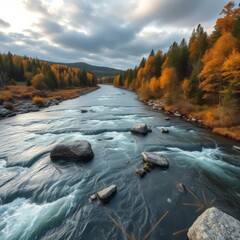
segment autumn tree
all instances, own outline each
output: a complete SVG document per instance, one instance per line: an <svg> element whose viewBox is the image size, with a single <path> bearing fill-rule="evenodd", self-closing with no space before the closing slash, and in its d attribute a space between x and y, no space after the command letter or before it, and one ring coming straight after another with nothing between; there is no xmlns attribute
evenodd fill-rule
<svg viewBox="0 0 240 240"><path fill-rule="evenodd" d="M33 87L40 90L44 90L48 89L48 87L45 81L46 80L46 76L42 73L38 73L40 74L35 75L31 81Z"/></svg>
<svg viewBox="0 0 240 240"><path fill-rule="evenodd" d="M175 103L178 99L179 95L179 87L178 82L179 84L179 78L177 72L177 70L173 67L169 68L165 68L162 73L162 75L160 79L160 86L163 91L164 97L165 100L167 104L171 104Z"/></svg>
<svg viewBox="0 0 240 240"><path fill-rule="evenodd" d="M212 98L216 103L216 101L220 102L220 93L224 88L224 86L228 84L225 82L223 82L222 69L224 61L225 61L236 48L238 43L236 39L230 34L232 33L224 33L218 40L214 46L212 48L207 51L203 58L203 62L204 66L199 76L202 82L201 83L202 90L205 91L205 98L210 100Z"/></svg>
<svg viewBox="0 0 240 240"><path fill-rule="evenodd" d="M215 26L216 29L221 29L219 30L223 33L230 32L232 28L233 24L235 21L240 15L240 8L233 8L235 7L235 3L234 1L230 1L229 3L225 5L220 15L223 15L223 17L218 19Z"/></svg>

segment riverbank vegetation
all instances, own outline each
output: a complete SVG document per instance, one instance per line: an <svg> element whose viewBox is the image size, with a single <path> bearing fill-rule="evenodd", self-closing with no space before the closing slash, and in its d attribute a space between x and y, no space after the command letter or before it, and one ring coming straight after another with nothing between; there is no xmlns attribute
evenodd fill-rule
<svg viewBox="0 0 240 240"><path fill-rule="evenodd" d="M55 99L62 100L77 97L84 92L96 89L97 81L93 74L84 70L82 72L80 69L59 64L51 64L47 62L36 59L14 55L9 52L8 54L0 54L0 105L4 105L6 109L13 110L13 104L20 101L31 102L40 106L46 101Z"/></svg>
<svg viewBox="0 0 240 240"><path fill-rule="evenodd" d="M156 52L152 51L147 59L143 58L139 66L128 70L119 75L114 78L114 84L115 86L137 91L143 101L147 101L150 99L160 99L164 102L166 110L178 111L190 117L197 118L203 120L204 124L211 127L215 133L229 136L240 140L240 35L240 7L237 7L235 3L232 1L225 6L216 22L213 32L209 35L200 24L193 30L188 42L184 38L179 44L175 42L171 45L167 53L164 53L160 50Z"/></svg>

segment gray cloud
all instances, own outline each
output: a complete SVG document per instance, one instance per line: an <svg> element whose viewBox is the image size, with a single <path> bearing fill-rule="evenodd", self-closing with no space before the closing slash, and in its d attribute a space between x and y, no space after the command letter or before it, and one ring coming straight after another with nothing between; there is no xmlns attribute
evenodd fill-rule
<svg viewBox="0 0 240 240"><path fill-rule="evenodd" d="M10 27L10 24L7 22L0 18L0 28L6 28Z"/></svg>
<svg viewBox="0 0 240 240"><path fill-rule="evenodd" d="M60 62L65 62L86 61L91 64L104 65L125 69L129 67L134 67L141 59L145 55L147 57L151 49L157 50L160 49L166 52L171 44L175 41L180 42L182 38L188 39L193 29L200 23L208 29L214 26L216 20L219 16L221 10L228 0L201 0L170 0L124 0L120 1L110 0L64 0L64 5L52 11L49 5L51 1L36 0L24 0L25 7L29 10L39 14L38 22L32 23L33 28L24 30L21 34L0 32L0 46L3 51L11 51L17 54L32 56L48 60ZM17 41L21 42L20 46Z"/></svg>
<svg viewBox="0 0 240 240"><path fill-rule="evenodd" d="M44 3L40 0L25 0L24 3L26 8L31 11L34 12L40 13L44 15L47 15L48 13L47 6L43 4Z"/></svg>

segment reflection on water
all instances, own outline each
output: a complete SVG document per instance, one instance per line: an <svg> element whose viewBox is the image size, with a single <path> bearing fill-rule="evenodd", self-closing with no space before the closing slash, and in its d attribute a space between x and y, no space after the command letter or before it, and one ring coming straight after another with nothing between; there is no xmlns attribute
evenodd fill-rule
<svg viewBox="0 0 240 240"><path fill-rule="evenodd" d="M178 231L188 228L196 218L200 214L206 209L205 205L199 210L183 203L194 203L193 194L203 201L207 199L208 203L215 199L212 204L239 219L240 213L239 205L240 195L240 154L231 148L236 142L212 134L191 124L174 117L169 121L165 121L162 113L154 112L147 106L142 105L136 98L134 93L109 86L103 86L99 90L75 99L66 101L57 106L50 107L39 112L21 115L0 121L0 220L0 239L122 239L126 239L133 234L136 239L141 239L152 229L147 239L186 239L186 231ZM68 163L52 163L49 157L50 150L58 143L74 141L84 139L91 143L95 155L94 160L86 164ZM156 168L142 179L135 174L136 170L142 168L141 151L152 151L162 153L169 161L170 167L167 171ZM108 205L102 205L97 202L89 202L89 195L110 184L116 184L118 189L116 195ZM153 132L144 137L131 134L129 130L135 122L144 122L152 127ZM189 191L184 194L177 191L176 186L179 182L184 183ZM163 127L169 130L169 134L162 134L160 130ZM81 109L87 109L88 113L81 113Z"/></svg>

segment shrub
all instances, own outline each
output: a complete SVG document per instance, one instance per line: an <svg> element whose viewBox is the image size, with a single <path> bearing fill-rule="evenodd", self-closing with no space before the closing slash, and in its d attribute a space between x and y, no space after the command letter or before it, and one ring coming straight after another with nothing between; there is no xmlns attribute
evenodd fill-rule
<svg viewBox="0 0 240 240"><path fill-rule="evenodd" d="M187 101L182 100L178 101L175 105L174 103L174 106L176 109L174 110L177 110L182 113L188 115L193 112L195 111L195 106L191 103Z"/></svg>
<svg viewBox="0 0 240 240"><path fill-rule="evenodd" d="M46 92L44 91L34 91L32 94L33 97L37 97L46 98L47 96Z"/></svg>
<svg viewBox="0 0 240 240"><path fill-rule="evenodd" d="M28 99L32 99L32 93L30 93L26 92L28 93L23 93L21 94L21 98Z"/></svg>
<svg viewBox="0 0 240 240"><path fill-rule="evenodd" d="M7 95L4 97L4 101L7 102L12 102L13 104L14 100L13 97L9 95Z"/></svg>
<svg viewBox="0 0 240 240"><path fill-rule="evenodd" d="M33 104L34 104L38 106L39 107L44 107L45 106L43 98L38 96L35 96L35 98L34 96L32 100Z"/></svg>

